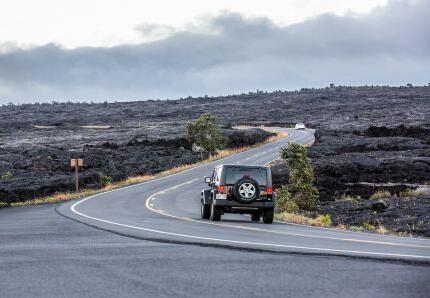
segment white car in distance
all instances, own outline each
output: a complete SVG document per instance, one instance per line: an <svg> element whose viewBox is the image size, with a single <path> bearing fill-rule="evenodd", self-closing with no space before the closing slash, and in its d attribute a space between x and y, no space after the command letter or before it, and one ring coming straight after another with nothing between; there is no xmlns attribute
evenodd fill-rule
<svg viewBox="0 0 430 298"><path fill-rule="evenodd" d="M305 124L303 123L298 123L295 125L295 129L298 130L305 130L306 128Z"/></svg>

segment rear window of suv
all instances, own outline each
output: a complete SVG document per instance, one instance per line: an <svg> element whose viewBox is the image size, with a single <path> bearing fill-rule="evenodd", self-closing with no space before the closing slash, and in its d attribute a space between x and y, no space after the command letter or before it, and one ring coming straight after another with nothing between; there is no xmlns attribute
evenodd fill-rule
<svg viewBox="0 0 430 298"><path fill-rule="evenodd" d="M263 168L251 168L230 167L226 168L226 184L232 184L236 183L239 179L246 178L251 178L255 180L261 185L267 185L267 170Z"/></svg>

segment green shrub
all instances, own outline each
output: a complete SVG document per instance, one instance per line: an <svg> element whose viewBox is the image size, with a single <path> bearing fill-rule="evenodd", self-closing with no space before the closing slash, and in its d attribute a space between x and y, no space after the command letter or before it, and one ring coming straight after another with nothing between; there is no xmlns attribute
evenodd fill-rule
<svg viewBox="0 0 430 298"><path fill-rule="evenodd" d="M307 210L315 210L318 208L319 198L318 190L313 185L314 175L310 159L307 156L307 149L303 146L291 142L288 146L283 148L281 152L281 156L285 161L289 170L289 181L288 190L292 197L292 199L300 209Z"/></svg>
<svg viewBox="0 0 430 298"><path fill-rule="evenodd" d="M7 180L13 178L13 174L9 171L0 176L0 180Z"/></svg>
<svg viewBox="0 0 430 298"><path fill-rule="evenodd" d="M361 226L350 226L349 229L350 230L354 232L361 232L365 229Z"/></svg>
<svg viewBox="0 0 430 298"><path fill-rule="evenodd" d="M112 183L112 177L104 175L101 175L100 178L100 185L101 183L102 187L104 187Z"/></svg>
<svg viewBox="0 0 430 298"><path fill-rule="evenodd" d="M276 204L277 212L281 213L285 212L292 213L296 213L299 209L297 204L293 201L291 194L286 186L282 186L282 187L276 190Z"/></svg>
<svg viewBox="0 0 430 298"><path fill-rule="evenodd" d="M377 228L373 225L369 223L365 222L362 225L362 227L366 230L371 231L375 231L376 229Z"/></svg>
<svg viewBox="0 0 430 298"><path fill-rule="evenodd" d="M332 225L332 220L330 215L328 214L324 215L320 215L315 219L318 221L322 223L323 227L331 227Z"/></svg>
<svg viewBox="0 0 430 298"><path fill-rule="evenodd" d="M291 186L292 192L293 193L294 193L293 199L300 209L307 210L316 210L318 207L318 202L319 204L318 197L318 191L312 185L305 183L295 184L293 188Z"/></svg>

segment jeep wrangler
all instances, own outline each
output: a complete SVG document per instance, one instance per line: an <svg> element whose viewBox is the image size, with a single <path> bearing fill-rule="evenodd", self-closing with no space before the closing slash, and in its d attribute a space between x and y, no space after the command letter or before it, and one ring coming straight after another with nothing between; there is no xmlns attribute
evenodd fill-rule
<svg viewBox="0 0 430 298"><path fill-rule="evenodd" d="M269 224L273 223L275 200L272 185L271 171L269 167L241 165L220 165L215 167L211 177L205 177L205 181L211 188L202 190L201 207L201 217L204 219L209 219L213 221L219 221L224 213L251 214L251 221L258 222L262 216L264 223Z"/></svg>

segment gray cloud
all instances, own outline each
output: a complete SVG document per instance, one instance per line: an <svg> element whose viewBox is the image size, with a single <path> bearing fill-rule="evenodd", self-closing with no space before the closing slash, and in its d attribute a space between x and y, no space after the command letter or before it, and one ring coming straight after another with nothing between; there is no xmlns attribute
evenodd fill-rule
<svg viewBox="0 0 430 298"><path fill-rule="evenodd" d="M161 24L143 23L136 27L136 29L144 38L148 38L152 40L155 40L164 39L171 36L172 35L176 32L175 28L171 26Z"/></svg>
<svg viewBox="0 0 430 298"><path fill-rule="evenodd" d="M155 98L175 98L180 96L229 94L258 89L269 90L325 86L331 83L352 85L363 84L388 84L397 85L409 83L422 84L429 82L428 70L430 66L430 1L396 1L367 15L349 15L341 17L333 15L323 15L293 26L279 27L266 18L245 18L238 14L228 13L209 19L205 25L214 33L178 32L162 40L138 45L125 45L108 48L82 48L67 50L53 44L30 49L15 49L0 54L0 103L12 101L83 100L129 100ZM139 27L145 34L162 33L168 29L170 35L171 29L146 24Z"/></svg>

